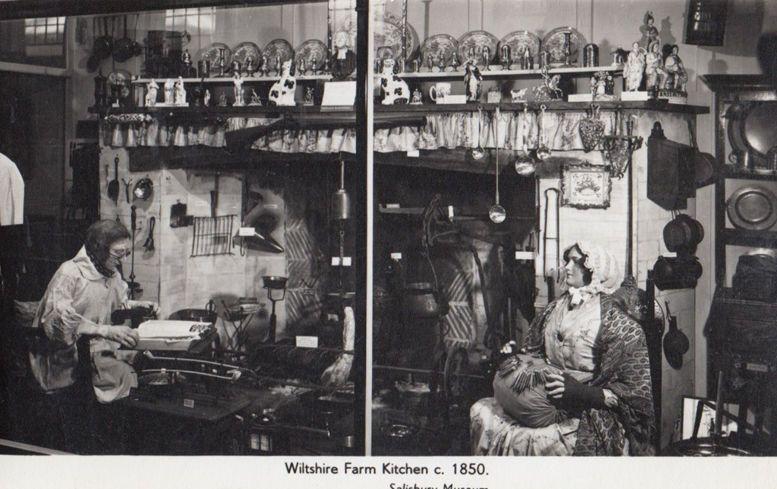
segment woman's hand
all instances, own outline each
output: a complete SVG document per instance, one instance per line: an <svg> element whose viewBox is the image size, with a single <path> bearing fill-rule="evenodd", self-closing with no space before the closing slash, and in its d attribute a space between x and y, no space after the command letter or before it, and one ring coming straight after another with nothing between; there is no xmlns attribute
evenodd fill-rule
<svg viewBox="0 0 777 489"><path fill-rule="evenodd" d="M516 342L514 341L510 341L503 346L499 353L502 355L511 355L515 353Z"/></svg>
<svg viewBox="0 0 777 489"><path fill-rule="evenodd" d="M108 326L103 336L109 340L115 341L126 347L132 348L136 345L139 339L139 335L137 331L125 326Z"/></svg>
<svg viewBox="0 0 777 489"><path fill-rule="evenodd" d="M545 388L548 396L554 399L561 399L565 391L565 380L562 374L550 373L546 376L551 380L545 383Z"/></svg>

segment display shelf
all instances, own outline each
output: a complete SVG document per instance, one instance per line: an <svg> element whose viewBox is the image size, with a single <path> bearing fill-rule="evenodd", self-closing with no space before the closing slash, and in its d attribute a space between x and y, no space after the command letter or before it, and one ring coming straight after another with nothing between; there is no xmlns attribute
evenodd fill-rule
<svg viewBox="0 0 777 489"><path fill-rule="evenodd" d="M750 171L744 171L733 168L729 165L725 165L724 176L725 178L750 180L767 181L777 181L777 172L762 173L758 173Z"/></svg>
<svg viewBox="0 0 777 489"><path fill-rule="evenodd" d="M567 67L551 68L547 71L549 75L559 74L574 75L590 75L599 72L610 72L616 75L622 74L623 65L607 65L609 66L585 67ZM428 81L458 79L464 78L465 72L463 66L457 71L435 72L408 72L398 73L397 76L403 79L412 80ZM509 70L496 69L490 70L481 69L480 72L484 79L513 78L540 78L543 71L542 69ZM378 77L381 75L376 73L374 76Z"/></svg>
<svg viewBox="0 0 777 489"><path fill-rule="evenodd" d="M721 231L721 236L725 245L731 245L753 247L767 247L777 249L777 231L761 231L726 228Z"/></svg>
<svg viewBox="0 0 777 489"><path fill-rule="evenodd" d="M526 107L530 110L539 110L543 104L547 111L587 111L592 104L599 106L601 110L613 110L617 109L632 110L649 110L678 113L699 114L709 114L709 107L685 104L672 104L665 100L649 100L647 101L613 101L579 102L553 101L543 102L503 103L432 104L375 105L376 113L385 112L473 112L481 109L485 111L494 111L498 105L501 111L521 111Z"/></svg>
<svg viewBox="0 0 777 489"><path fill-rule="evenodd" d="M219 84L231 84L234 79L232 76L225 76L223 77L215 77L199 78L193 77L183 78L183 83L192 83ZM275 82L280 80L281 76L267 76L265 77L242 77L241 80L245 83ZM161 86L169 79L177 80L178 77L161 77L157 78L138 78L131 81L134 84L145 84L154 81ZM302 75L294 77L298 81L327 81L332 79L331 75L327 74L319 75Z"/></svg>
<svg viewBox="0 0 777 489"><path fill-rule="evenodd" d="M294 106L245 106L239 107L227 106L223 107L179 106L127 107L112 107L102 108L90 107L88 112L100 114L103 116L133 114L145 114L172 117L184 117L193 118L200 117L204 119L222 116L227 117L248 117L254 115L264 117L274 114L312 114L353 112L353 106L313 106L298 105Z"/></svg>

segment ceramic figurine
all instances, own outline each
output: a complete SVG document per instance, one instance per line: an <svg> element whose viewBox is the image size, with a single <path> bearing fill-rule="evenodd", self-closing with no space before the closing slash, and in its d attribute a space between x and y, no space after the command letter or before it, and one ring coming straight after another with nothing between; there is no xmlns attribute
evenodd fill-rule
<svg viewBox="0 0 777 489"><path fill-rule="evenodd" d="M306 67L306 63L304 58L300 57L297 63L297 68L298 72L302 75L305 75L307 70Z"/></svg>
<svg viewBox="0 0 777 489"><path fill-rule="evenodd" d="M563 99L564 94L559 87L560 79L560 75L556 74L551 77L548 71L548 66L544 66L541 72L543 79L543 85L532 88L536 101L546 101Z"/></svg>
<svg viewBox="0 0 777 489"><path fill-rule="evenodd" d="M295 106L296 79L294 76L294 68L293 61L290 59L282 62L280 80L274 83L270 89L269 96L270 102L278 106Z"/></svg>
<svg viewBox="0 0 777 489"><path fill-rule="evenodd" d="M660 47L660 43L656 41L649 45L648 51L645 58L646 90L649 91L654 91L660 88L659 83L660 75L663 70L662 63L662 55Z"/></svg>
<svg viewBox="0 0 777 489"><path fill-rule="evenodd" d="M445 59L443 55L438 56L437 69L438 72L443 72L446 70Z"/></svg>
<svg viewBox="0 0 777 489"><path fill-rule="evenodd" d="M145 101L145 106L149 107L153 107L156 103L158 94L159 86L153 79L147 84L146 88Z"/></svg>
<svg viewBox="0 0 777 489"><path fill-rule="evenodd" d="M490 49L488 46L484 46L482 50L482 59L486 70L490 69L491 55Z"/></svg>
<svg viewBox="0 0 777 489"><path fill-rule="evenodd" d="M174 105L174 95L175 81L172 79L167 79L164 84L164 103L167 105Z"/></svg>
<svg viewBox="0 0 777 489"><path fill-rule="evenodd" d="M483 78L476 64L473 60L468 60L465 66L465 75L464 79L466 96L467 102L475 102L479 101L481 94L481 83Z"/></svg>
<svg viewBox="0 0 777 489"><path fill-rule="evenodd" d="M640 47L638 43L634 42L626 60L623 70L623 74L625 85L625 89L628 91L638 91L642 82L645 70L645 60L646 54L644 49Z"/></svg>
<svg viewBox="0 0 777 489"><path fill-rule="evenodd" d="M254 59L250 55L246 57L245 63L244 72L247 77L253 77L254 72L256 71L256 67L254 65Z"/></svg>
<svg viewBox="0 0 777 489"><path fill-rule="evenodd" d="M221 93L219 97L218 107L225 107L228 105L227 102L227 97L226 93Z"/></svg>
<svg viewBox="0 0 777 489"><path fill-rule="evenodd" d="M318 75L318 61L316 53L312 53L311 55L309 64L312 75Z"/></svg>
<svg viewBox="0 0 777 489"><path fill-rule="evenodd" d="M313 106L314 104L314 92L312 87L306 87L305 92L303 105L309 106Z"/></svg>
<svg viewBox="0 0 777 489"><path fill-rule="evenodd" d="M188 77L191 72L192 63L191 56L186 48L183 53L181 58L183 66L184 66L183 75Z"/></svg>
<svg viewBox="0 0 777 489"><path fill-rule="evenodd" d="M528 70L533 69L533 60L530 49L527 47L523 52L522 65L522 69L524 69Z"/></svg>
<svg viewBox="0 0 777 489"><path fill-rule="evenodd" d="M446 71L458 71L460 66L460 62L458 58L458 55L456 51L454 51L452 59L450 64Z"/></svg>
<svg viewBox="0 0 777 489"><path fill-rule="evenodd" d="M268 63L269 61L267 55L263 54L261 59L260 76L264 77L268 76Z"/></svg>
<svg viewBox="0 0 777 489"><path fill-rule="evenodd" d="M260 98L256 91L252 89L251 92L251 99L249 103L247 104L250 106L262 106L262 103Z"/></svg>
<svg viewBox="0 0 777 489"><path fill-rule="evenodd" d="M659 34L658 30L654 24L655 21L651 11L647 11L645 18L645 34L647 38L647 43L648 49L654 43L660 43Z"/></svg>
<svg viewBox="0 0 777 489"><path fill-rule="evenodd" d="M501 46L501 62L504 70L509 70L511 57L510 49L510 45L504 44L506 45Z"/></svg>
<svg viewBox="0 0 777 489"><path fill-rule="evenodd" d="M431 72L434 65L433 56L431 53L428 53L425 60L423 64L419 69L420 72Z"/></svg>
<svg viewBox="0 0 777 489"><path fill-rule="evenodd" d="M511 90L511 100L513 103L517 103L526 102L526 96L528 88L523 88L523 89L515 91L516 90Z"/></svg>
<svg viewBox="0 0 777 489"><path fill-rule="evenodd" d="M471 46L467 52L467 58L465 62L469 60L476 60L477 58L477 52L475 47Z"/></svg>
<svg viewBox="0 0 777 489"><path fill-rule="evenodd" d="M210 105L211 93L209 89L207 89L204 91L203 100L203 105L207 107L208 106Z"/></svg>
<svg viewBox="0 0 777 489"><path fill-rule="evenodd" d="M275 55L275 75L278 76L282 76L282 69L281 57L279 53Z"/></svg>
<svg viewBox="0 0 777 489"><path fill-rule="evenodd" d="M187 106L186 97L186 92L183 79L182 77L178 77L177 81L175 82L174 89L174 104L180 106Z"/></svg>
<svg viewBox="0 0 777 489"><path fill-rule="evenodd" d="M412 98L410 104L416 105L420 105L423 103L422 100L422 92L417 88L413 91Z"/></svg>
<svg viewBox="0 0 777 489"><path fill-rule="evenodd" d="M244 99L243 86L243 81L241 76L239 72L235 72L233 75L233 95L234 101L233 106L240 107L245 105Z"/></svg>
<svg viewBox="0 0 777 489"><path fill-rule="evenodd" d="M383 105L404 104L409 102L410 96L408 84L398 77L395 72L395 61L391 57L383 60L381 72L379 76L381 93L383 98L381 102Z"/></svg>
<svg viewBox="0 0 777 489"><path fill-rule="evenodd" d="M684 94L686 91L686 84L688 80L688 76L683 63L678 54L679 50L678 45L672 45L670 54L665 58L663 68L666 73L665 81L663 88Z"/></svg>
<svg viewBox="0 0 777 489"><path fill-rule="evenodd" d="M614 92L614 81L610 72L599 71L592 75L591 82L591 90L594 100L606 101L614 99L613 90Z"/></svg>
<svg viewBox="0 0 777 489"><path fill-rule="evenodd" d="M334 39L335 51L330 62L331 72L334 80L344 80L350 78L356 68L356 54L349 48L350 36L346 30L341 30L335 34Z"/></svg>

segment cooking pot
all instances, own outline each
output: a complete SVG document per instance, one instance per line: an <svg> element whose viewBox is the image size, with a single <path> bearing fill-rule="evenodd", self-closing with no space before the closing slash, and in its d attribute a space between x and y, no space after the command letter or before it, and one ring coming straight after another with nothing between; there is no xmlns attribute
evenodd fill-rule
<svg viewBox="0 0 777 489"><path fill-rule="evenodd" d="M409 315L416 318L427 319L437 318L447 313L447 308L441 306L438 300L438 295L431 283L425 282L415 282L406 284L403 296L403 309Z"/></svg>
<svg viewBox="0 0 777 489"><path fill-rule="evenodd" d="M133 190L133 194L136 199L145 200L149 199L153 193L153 183L150 178L144 177L137 182Z"/></svg>
<svg viewBox="0 0 777 489"><path fill-rule="evenodd" d="M698 245L704 238L704 229L700 222L685 214L680 214L666 224L663 230L663 238L668 251L682 254L693 253Z"/></svg>
<svg viewBox="0 0 777 489"><path fill-rule="evenodd" d="M703 273L703 269L697 258L692 256L666 257L660 256L656 261L653 267L652 277L655 285L659 290L694 288L698 280Z"/></svg>

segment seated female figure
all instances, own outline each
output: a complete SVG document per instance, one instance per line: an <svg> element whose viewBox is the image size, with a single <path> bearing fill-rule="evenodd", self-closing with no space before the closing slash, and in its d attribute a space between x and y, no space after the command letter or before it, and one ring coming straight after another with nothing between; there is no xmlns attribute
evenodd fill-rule
<svg viewBox="0 0 777 489"><path fill-rule="evenodd" d="M594 455L652 455L652 437L655 427L647 346L641 327L623 311L609 295L619 284L617 263L603 248L579 242L564 252L567 290L559 299L551 303L532 323L521 354L513 353L513 344L507 344L502 351L507 357L500 366L493 383L495 398L490 408L482 399L471 409L472 431L476 438L489 431L493 432L496 425L490 417L504 416L511 421L498 426L504 431L521 431L509 435L511 447L505 451L503 435L500 448L483 447L483 440L475 440L476 452L487 453ZM480 429L489 424L490 429Z"/></svg>

